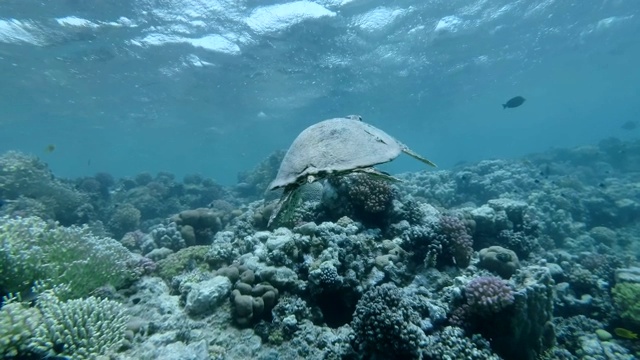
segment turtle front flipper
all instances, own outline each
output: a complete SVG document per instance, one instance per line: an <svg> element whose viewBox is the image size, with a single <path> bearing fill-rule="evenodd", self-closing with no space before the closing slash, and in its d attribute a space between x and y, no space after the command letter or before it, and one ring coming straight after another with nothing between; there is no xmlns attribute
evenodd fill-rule
<svg viewBox="0 0 640 360"><path fill-rule="evenodd" d="M408 155L420 161L425 163L430 166L437 167L437 165L431 161L416 153L403 144L404 145L402 149L403 152Z"/></svg>
<svg viewBox="0 0 640 360"><path fill-rule="evenodd" d="M290 224L295 213L295 209L300 205L302 199L300 191L301 187L298 183L286 186L280 199L276 205L268 221L267 228L271 229L273 225L277 226L280 224Z"/></svg>

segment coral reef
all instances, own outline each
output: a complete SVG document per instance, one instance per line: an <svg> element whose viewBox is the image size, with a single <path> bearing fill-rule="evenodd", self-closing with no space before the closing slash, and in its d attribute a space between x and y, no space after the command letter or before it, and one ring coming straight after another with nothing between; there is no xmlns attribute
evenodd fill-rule
<svg viewBox="0 0 640 360"><path fill-rule="evenodd" d="M276 176L281 162L285 155L286 151L282 150L278 150L270 155L253 169L251 171L243 172L238 174L238 181L235 189L241 197L252 199L261 198L265 193L270 183Z"/></svg>
<svg viewBox="0 0 640 360"><path fill-rule="evenodd" d="M0 199L18 201L10 203L7 209L3 209L5 214L24 216L34 215L58 221L64 225L70 225L75 223L80 219L76 211L89 200L84 194L74 190L72 186L55 178L44 162L37 158L17 152L11 151L0 156ZM34 207L40 211L31 212ZM23 204L29 201L33 202L30 204Z"/></svg>
<svg viewBox="0 0 640 360"><path fill-rule="evenodd" d="M489 315L497 313L513 304L514 300L513 291L507 282L498 277L488 276L484 276L475 278L465 285L465 294L470 311L485 315Z"/></svg>
<svg viewBox="0 0 640 360"><path fill-rule="evenodd" d="M200 208L192 210L188 210L182 211L170 219L176 223L182 237L185 241L185 245L189 246L210 244L214 235L221 230L236 216L231 205L220 201L216 203L218 208Z"/></svg>
<svg viewBox="0 0 640 360"><path fill-rule="evenodd" d="M426 344L426 336L417 322L420 318L419 314L412 308L409 302L405 299L406 295L393 284L389 283L371 289L363 295L357 305L351 325L356 336L355 342L364 355L374 354L386 358L421 359L421 347Z"/></svg>
<svg viewBox="0 0 640 360"><path fill-rule="evenodd" d="M392 208L392 202L395 196L395 192L389 181L378 179L366 174L359 174L357 173L344 176L338 176L330 177L327 182L332 188L333 195L330 199L327 195L323 199L323 206L329 214L329 219L336 220L341 217L347 216L368 226L375 227L382 227L386 226L385 217Z"/></svg>
<svg viewBox="0 0 640 360"><path fill-rule="evenodd" d="M179 180L169 173L143 173L119 180L104 173L72 180L55 179L42 161L13 151L0 156L0 289L0 355L6 358L44 358L57 356L75 359L353 359L633 359L640 350L633 338L640 331L639 286L640 187L637 178L640 143L609 140L595 146L551 151L521 160L491 160L440 171L400 174L404 182L392 183L361 175L333 176L301 188L299 202L288 220L269 230L266 225L275 204L261 194L275 173L282 154L274 154L251 173L241 174L239 184L229 189L197 174Z"/></svg>
<svg viewBox="0 0 640 360"><path fill-rule="evenodd" d="M35 308L14 297L6 299L0 311L0 355L6 358L12 358L29 353L42 358L50 356L64 356L74 360L86 360L115 351L125 343L127 324L130 318L126 314L124 306L114 301L104 299L100 300L92 296L87 298L61 301L53 290L40 293Z"/></svg>
<svg viewBox="0 0 640 360"><path fill-rule="evenodd" d="M0 218L0 288L5 293L27 292L36 282L42 282L48 286L67 285L70 289L68 296L72 298L85 296L98 287L110 284L116 287L121 287L134 280L135 274L133 266L136 262L135 257L116 241L110 238L102 238L92 235L86 227L66 227L46 222L39 218L33 217L20 219Z"/></svg>

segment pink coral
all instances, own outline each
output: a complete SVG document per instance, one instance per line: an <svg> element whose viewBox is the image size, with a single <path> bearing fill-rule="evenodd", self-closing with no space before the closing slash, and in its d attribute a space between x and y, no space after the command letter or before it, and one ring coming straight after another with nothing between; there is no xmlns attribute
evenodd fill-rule
<svg viewBox="0 0 640 360"><path fill-rule="evenodd" d="M465 292L467 303L472 310L479 313L496 313L513 304L514 300L513 291L508 282L498 277L492 276L482 276L473 279L465 286Z"/></svg>

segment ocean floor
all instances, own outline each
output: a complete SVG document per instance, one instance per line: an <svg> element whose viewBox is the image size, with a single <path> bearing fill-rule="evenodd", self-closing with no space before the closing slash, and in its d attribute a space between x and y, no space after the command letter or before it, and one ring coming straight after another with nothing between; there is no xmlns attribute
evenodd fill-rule
<svg viewBox="0 0 640 360"><path fill-rule="evenodd" d="M608 139L595 145L553 150L515 160L490 160L460 165L451 170L431 170L397 175L404 181L393 183L359 174L334 177L304 186L298 206L270 228L266 226L281 193L264 193L276 174L283 152L274 153L250 171L238 175L238 184L228 187L194 174L181 180L169 173L147 174L117 180L105 172L77 179L58 179L41 159L17 152L0 154L0 295L4 296L0 313L0 354L5 359L285 359L604 359L636 359L640 349L640 142Z"/></svg>

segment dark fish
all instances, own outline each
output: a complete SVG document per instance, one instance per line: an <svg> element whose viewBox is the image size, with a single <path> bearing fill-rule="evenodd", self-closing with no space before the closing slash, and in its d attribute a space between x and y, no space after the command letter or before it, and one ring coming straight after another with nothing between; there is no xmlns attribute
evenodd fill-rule
<svg viewBox="0 0 640 360"><path fill-rule="evenodd" d="M622 129L630 131L636 129L638 126L638 121L626 121L621 127Z"/></svg>
<svg viewBox="0 0 640 360"><path fill-rule="evenodd" d="M548 177L550 173L550 168L549 164L546 164L543 169L539 172L539 175L545 177L543 178L548 178Z"/></svg>
<svg viewBox="0 0 640 360"><path fill-rule="evenodd" d="M503 108L503 109L510 108L514 108L518 107L524 103L526 99L521 96L517 96L510 99L504 104L502 104Z"/></svg>
<svg viewBox="0 0 640 360"><path fill-rule="evenodd" d="M7 204L11 203L15 203L16 201L16 200L0 199L0 207L1 207Z"/></svg>
<svg viewBox="0 0 640 360"><path fill-rule="evenodd" d="M45 151L47 153L52 153L56 148L57 147L53 144L50 144L46 146Z"/></svg>

